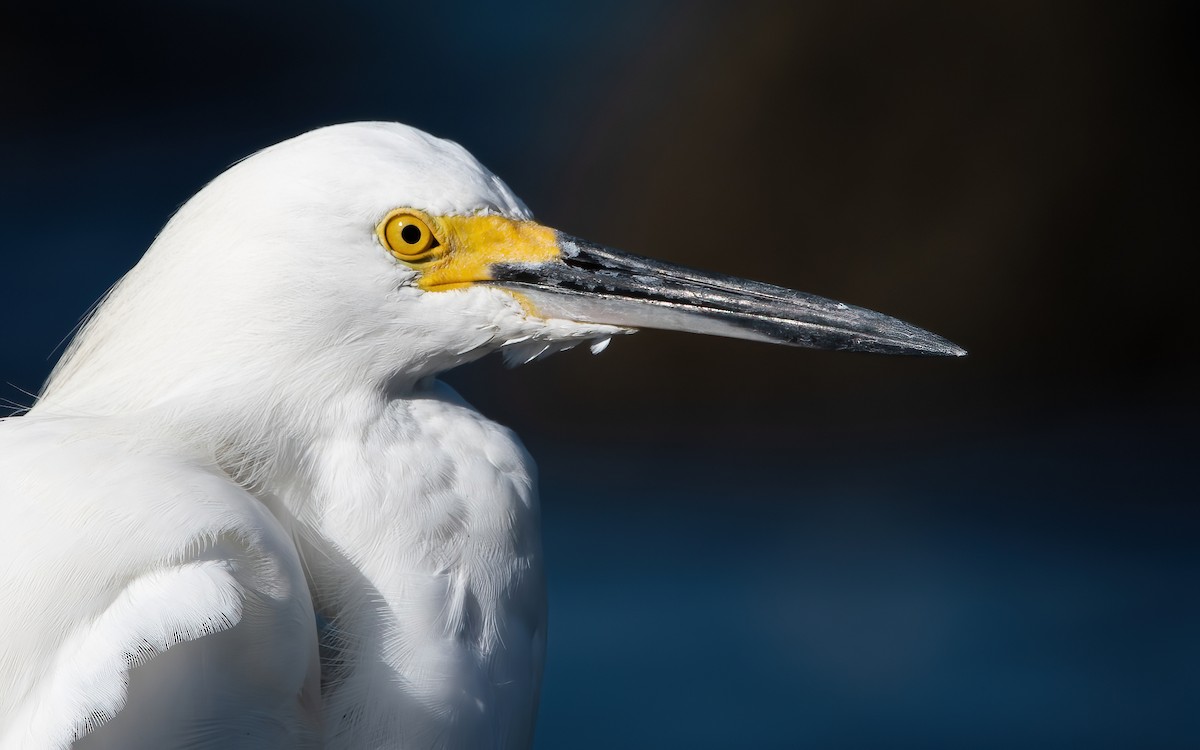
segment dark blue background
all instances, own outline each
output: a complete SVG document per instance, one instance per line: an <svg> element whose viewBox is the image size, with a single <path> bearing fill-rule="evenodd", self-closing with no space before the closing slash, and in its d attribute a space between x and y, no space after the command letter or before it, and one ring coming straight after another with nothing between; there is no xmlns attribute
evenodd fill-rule
<svg viewBox="0 0 1200 750"><path fill-rule="evenodd" d="M209 2L23 5L6 11L0 34L0 253L0 378L12 385L1 395L27 406L77 319L138 257L176 206L238 157L315 126L353 119L398 119L461 142L512 185L545 222L604 243L700 267L773 281L889 312L946 335L972 351L965 361L869 358L653 332L617 341L601 358L575 352L511 372L488 360L448 378L487 414L517 429L541 464L552 626L538 747L1179 747L1200 745L1197 533L1194 278L1182 272L1194 248L1194 75L1183 5L1162 2L1107 9L1091 3L608 2L244 4Z"/></svg>

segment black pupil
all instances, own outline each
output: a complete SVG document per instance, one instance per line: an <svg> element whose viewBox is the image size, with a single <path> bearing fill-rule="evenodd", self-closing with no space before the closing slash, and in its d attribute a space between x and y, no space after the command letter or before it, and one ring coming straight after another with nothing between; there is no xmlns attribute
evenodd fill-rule
<svg viewBox="0 0 1200 750"><path fill-rule="evenodd" d="M411 245L417 244L422 239L422 230L415 225L410 224L405 226L400 230L401 238L407 243Z"/></svg>

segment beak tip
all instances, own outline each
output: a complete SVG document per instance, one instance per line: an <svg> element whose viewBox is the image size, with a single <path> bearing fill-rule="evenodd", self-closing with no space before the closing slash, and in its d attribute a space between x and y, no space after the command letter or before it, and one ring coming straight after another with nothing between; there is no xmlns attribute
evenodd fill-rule
<svg viewBox="0 0 1200 750"><path fill-rule="evenodd" d="M931 334L935 340L925 347L919 353L937 357L942 357L959 358L967 356L968 352L963 348L944 338Z"/></svg>
<svg viewBox="0 0 1200 750"><path fill-rule="evenodd" d="M946 338L898 319L869 311L864 311L864 316L875 319L878 327L875 332L882 335L875 339L868 339L866 350L882 353L903 354L927 357L943 357L960 358L969 354L966 350Z"/></svg>
<svg viewBox="0 0 1200 750"><path fill-rule="evenodd" d="M936 346L930 350L930 353L936 356L959 358L967 356L968 352L963 348L944 338L938 337L938 341Z"/></svg>

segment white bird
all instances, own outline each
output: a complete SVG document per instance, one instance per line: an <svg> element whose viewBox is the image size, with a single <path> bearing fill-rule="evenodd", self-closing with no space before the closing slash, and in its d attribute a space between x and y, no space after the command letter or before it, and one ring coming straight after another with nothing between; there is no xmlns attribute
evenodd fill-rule
<svg viewBox="0 0 1200 750"><path fill-rule="evenodd" d="M356 123L323 128L268 148L230 168L181 207L139 262L111 291L75 339L29 413L0 423L0 749L217 748L522 748L532 743L546 639L546 609L534 464L511 432L481 417L435 376L497 350L519 363L586 342L598 351L610 337L636 327L678 329L821 348L936 355L964 353L946 340L881 314L800 293L622 254L540 226L506 185L455 144L394 123Z"/></svg>

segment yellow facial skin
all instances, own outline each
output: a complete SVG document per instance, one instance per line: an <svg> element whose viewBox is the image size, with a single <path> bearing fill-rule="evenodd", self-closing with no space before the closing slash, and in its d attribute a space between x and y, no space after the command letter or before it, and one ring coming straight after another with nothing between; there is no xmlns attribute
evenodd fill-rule
<svg viewBox="0 0 1200 750"><path fill-rule="evenodd" d="M499 263L539 263L553 260L561 255L555 231L530 221L518 221L495 215L463 216L433 216L411 209L398 209L388 214L376 229L382 244L398 259L422 272L416 284L425 291L442 291L466 287L472 283L491 279L490 266ZM438 240L436 246L424 249L415 256L408 255L410 249L400 239L400 229L407 222L426 226Z"/></svg>

